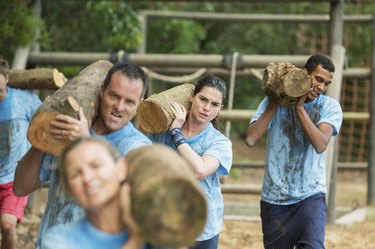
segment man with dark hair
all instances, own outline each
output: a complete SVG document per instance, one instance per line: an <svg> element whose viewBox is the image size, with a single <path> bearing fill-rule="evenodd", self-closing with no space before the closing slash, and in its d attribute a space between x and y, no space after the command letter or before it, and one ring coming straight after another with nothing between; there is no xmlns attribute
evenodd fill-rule
<svg viewBox="0 0 375 249"><path fill-rule="evenodd" d="M8 86L9 76L9 65L7 61L0 58L0 216L1 238L1 248L15 249L17 241L16 224L22 220L26 204L29 196L19 197L13 193L12 189L17 162L21 159L30 147L30 145L26 135L29 124L35 111L39 106L41 102L37 95L31 91L12 88Z"/></svg>
<svg viewBox="0 0 375 249"><path fill-rule="evenodd" d="M112 66L107 75L103 85L100 105L97 118L93 122L91 129L88 128L87 121L81 109L80 112L80 119L78 120L66 115L58 115L55 121L51 122L51 128L50 132L58 139L66 138L72 140L81 136L88 136L92 135L101 136L109 141L119 152L121 156L125 156L130 150L137 148L141 146L151 144L150 140L133 126L131 119L135 116L137 108L143 99L147 86L147 77L143 71L139 66L132 64L119 63ZM34 191L45 183L49 182L49 194L46 208L42 218L36 245L36 249L43 248L43 235L48 228L59 223L65 223L80 220L84 214L83 210L79 207L62 191L56 166L56 157L45 153L33 147L20 162L17 168L15 182L13 188L15 193L20 196L26 195Z"/></svg>
<svg viewBox="0 0 375 249"><path fill-rule="evenodd" d="M331 83L335 68L330 59L321 55L314 55L307 60L305 67L311 80L311 90L307 93L293 106L282 106L268 96L260 103L247 131L246 142L250 147L254 146L267 131L267 150L263 183L261 195L261 213L263 237L263 241L265 249L274 248L291 249L295 247L300 248L324 248L324 239L326 223L326 174L324 153L332 136L338 135L342 120L342 112L339 102L323 94Z"/></svg>

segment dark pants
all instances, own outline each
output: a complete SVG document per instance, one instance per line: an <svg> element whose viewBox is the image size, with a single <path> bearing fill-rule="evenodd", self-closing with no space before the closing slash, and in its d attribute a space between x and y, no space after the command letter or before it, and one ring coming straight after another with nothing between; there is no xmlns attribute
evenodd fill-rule
<svg viewBox="0 0 375 249"><path fill-rule="evenodd" d="M191 249L217 249L218 247L219 235L216 235L216 236L210 239L203 241L197 241L194 245L194 246L188 248Z"/></svg>
<svg viewBox="0 0 375 249"><path fill-rule="evenodd" d="M327 208L325 198L325 194L319 193L297 203L290 205L275 205L261 201L261 213L263 237L263 244L266 249L293 249L294 247L298 249L324 249L324 240L327 215Z"/></svg>

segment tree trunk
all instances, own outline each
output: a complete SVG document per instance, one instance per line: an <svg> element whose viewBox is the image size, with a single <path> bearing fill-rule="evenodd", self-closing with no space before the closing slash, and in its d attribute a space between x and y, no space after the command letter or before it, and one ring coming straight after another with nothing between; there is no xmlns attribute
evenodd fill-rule
<svg viewBox="0 0 375 249"><path fill-rule="evenodd" d="M275 99L280 105L287 106L293 105L298 102L301 96L305 95L311 88L311 82L310 78L305 69L300 69L289 63L281 62L277 63L273 62L266 67L262 82L262 84L264 91L271 99Z"/></svg>
<svg viewBox="0 0 375 249"><path fill-rule="evenodd" d="M55 90L59 88L64 85L67 80L61 72L56 69L42 68L38 68L36 69L25 70L19 69L14 69L10 70L9 75L9 86L16 88L27 89L50 89Z"/></svg>
<svg viewBox="0 0 375 249"><path fill-rule="evenodd" d="M155 134L165 131L169 128L174 119L174 115L170 109L170 105L173 100L181 104L185 107L187 111L190 109L191 99L194 91L195 85L188 83L184 84L180 85L150 96L145 100L141 103L137 111L136 119L139 125L139 129L145 132Z"/></svg>
<svg viewBox="0 0 375 249"><path fill-rule="evenodd" d="M144 146L130 152L126 157L128 164L128 173L127 180L131 188L131 208L134 219L140 229L141 237L146 241L156 246L167 248L177 248L183 246L191 245L201 233L205 225L207 213L207 204L203 193L188 164L177 152L166 146L153 144L155 145Z"/></svg>
<svg viewBox="0 0 375 249"><path fill-rule="evenodd" d="M33 146L45 152L58 155L64 146L69 141L56 140L50 133L50 128L49 123L59 114L66 114L79 120L79 109L81 106L90 126L95 119L97 114L100 101L101 86L112 64L109 61L101 60L91 64L85 68L78 74L67 82L51 96L46 98L34 115L29 127L28 134L28 139Z"/></svg>

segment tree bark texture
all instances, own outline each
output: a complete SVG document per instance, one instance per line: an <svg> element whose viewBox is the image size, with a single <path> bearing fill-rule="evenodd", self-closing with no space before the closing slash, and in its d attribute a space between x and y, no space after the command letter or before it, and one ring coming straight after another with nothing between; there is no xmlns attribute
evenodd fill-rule
<svg viewBox="0 0 375 249"><path fill-rule="evenodd" d="M156 246L167 248L176 248L193 244L195 240L201 233L205 225L207 212L207 204L203 193L191 169L186 161L174 150L164 145L158 144L148 146L144 146L130 152L126 157L128 164L128 176L127 180L131 188L131 208L133 217L139 228L141 237L146 241Z"/></svg>
<svg viewBox="0 0 375 249"><path fill-rule="evenodd" d="M56 69L42 68L38 68L34 69L25 70L19 69L14 69L10 70L9 75L9 86L14 88L29 89L48 89L55 90L63 86L67 80L63 74Z"/></svg>
<svg viewBox="0 0 375 249"><path fill-rule="evenodd" d="M170 108L171 101L175 101L183 105L188 112L191 104L191 98L193 94L195 88L194 84L186 83L181 85L180 85L150 96L141 103L137 111L136 119L139 126L139 129L145 132L155 134L161 133L169 128L174 119L174 115Z"/></svg>
<svg viewBox="0 0 375 249"><path fill-rule="evenodd" d="M306 70L298 68L293 65L289 63L281 62L276 63L272 62L266 67L262 81L262 86L266 95L272 99L274 99L281 105L286 106L290 106L295 104L304 95L311 89L311 81L309 76Z"/></svg>
<svg viewBox="0 0 375 249"><path fill-rule="evenodd" d="M45 152L58 155L64 146L69 141L65 140L58 140L53 137L50 132L50 122L55 119L56 115L61 114L68 115L79 120L79 109L82 108L90 127L92 123L96 118L100 102L101 88L104 80L112 64L111 62L105 60L101 60L91 64L85 68L74 77L69 80L59 89L50 96L45 99L34 115L29 127L28 134L28 139L33 146Z"/></svg>

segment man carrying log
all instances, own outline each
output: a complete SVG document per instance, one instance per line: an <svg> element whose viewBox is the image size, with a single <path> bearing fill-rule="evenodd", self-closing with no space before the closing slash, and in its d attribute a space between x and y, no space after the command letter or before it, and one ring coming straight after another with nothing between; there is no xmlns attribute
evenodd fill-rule
<svg viewBox="0 0 375 249"><path fill-rule="evenodd" d="M17 162L23 157L30 147L30 144L26 136L29 123L35 111L41 102L37 95L30 91L12 88L8 86L9 76L9 63L5 60L0 58L0 216L1 238L1 248L15 249L17 241L16 224L21 221L28 198L28 196L18 197L13 193L12 189Z"/></svg>
<svg viewBox="0 0 375 249"><path fill-rule="evenodd" d="M134 127L130 121L135 115L138 106L143 99L147 86L147 77L141 68L132 64L119 63L112 66L109 70L105 78L101 91L100 103L97 116L93 122L90 130L82 108L79 111L79 119L75 119L68 115L57 115L55 119L50 122L50 133L57 139L69 141L81 136L101 136L109 141L119 152L121 156L126 155L131 150L147 144L152 144L150 140ZM31 193L47 182L49 183L49 195L45 211L43 215L36 244L36 249L43 248L43 235L48 228L56 224L76 221L82 218L84 213L82 209L75 204L71 199L62 192L61 186L58 175L56 163L56 156L44 152L38 149L33 146L20 162L16 171L15 182L13 188L16 195L23 196Z"/></svg>
<svg viewBox="0 0 375 249"><path fill-rule="evenodd" d="M311 80L311 89L305 94L293 105L285 106L269 95L260 103L256 113L251 120L247 131L246 142L250 147L254 146L267 131L267 151L263 184L261 195L261 214L264 248L268 249L273 248L310 248L319 249L324 248L324 241L326 221L326 174L324 152L327 148L331 136L338 135L342 120L342 112L339 102L323 94L331 83L335 69L331 59L321 55L314 55L309 58L304 66Z"/></svg>

